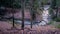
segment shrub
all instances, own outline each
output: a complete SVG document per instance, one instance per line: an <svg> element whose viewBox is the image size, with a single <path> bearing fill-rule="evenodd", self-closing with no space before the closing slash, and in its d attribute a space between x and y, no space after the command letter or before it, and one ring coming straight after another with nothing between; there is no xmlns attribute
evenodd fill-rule
<svg viewBox="0 0 60 34"><path fill-rule="evenodd" d="M47 24L53 24L54 22L55 21L51 21Z"/></svg>
<svg viewBox="0 0 60 34"><path fill-rule="evenodd" d="M56 26L56 28L60 28L60 24Z"/></svg>
<svg viewBox="0 0 60 34"><path fill-rule="evenodd" d="M60 22L60 18L59 17L54 19L56 22Z"/></svg>

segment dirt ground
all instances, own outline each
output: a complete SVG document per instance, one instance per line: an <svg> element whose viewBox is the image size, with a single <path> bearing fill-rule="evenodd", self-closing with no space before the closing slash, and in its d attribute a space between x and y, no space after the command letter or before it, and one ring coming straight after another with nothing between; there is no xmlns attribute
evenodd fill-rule
<svg viewBox="0 0 60 34"><path fill-rule="evenodd" d="M0 34L60 34L60 30L59 30L53 26L52 25L40 26L35 26L34 24L32 28L30 28L30 25L25 25L25 26L24 30L21 30L21 25L16 25L15 24L16 28L12 28L12 24L9 23L9 21L0 21Z"/></svg>

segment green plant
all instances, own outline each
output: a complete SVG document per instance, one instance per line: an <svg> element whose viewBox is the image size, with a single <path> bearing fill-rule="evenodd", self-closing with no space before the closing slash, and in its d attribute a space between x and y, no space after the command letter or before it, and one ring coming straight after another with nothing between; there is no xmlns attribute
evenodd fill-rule
<svg viewBox="0 0 60 34"><path fill-rule="evenodd" d="M60 18L59 17L54 19L56 22L60 22Z"/></svg>
<svg viewBox="0 0 60 34"><path fill-rule="evenodd" d="M56 28L60 28L60 24L56 26Z"/></svg>
<svg viewBox="0 0 60 34"><path fill-rule="evenodd" d="M51 21L47 24L53 24L54 22L55 21Z"/></svg>

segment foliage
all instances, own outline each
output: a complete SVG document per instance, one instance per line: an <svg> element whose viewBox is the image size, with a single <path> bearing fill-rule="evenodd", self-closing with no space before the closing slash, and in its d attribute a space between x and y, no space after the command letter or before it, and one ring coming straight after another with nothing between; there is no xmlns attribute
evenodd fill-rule
<svg viewBox="0 0 60 34"><path fill-rule="evenodd" d="M52 20L57 21L55 22L60 22L60 17L52 16Z"/></svg>
<svg viewBox="0 0 60 34"><path fill-rule="evenodd" d="M51 13L50 14L52 15L52 19L56 21L60 21L60 19L57 17L58 13L58 8L60 5L60 0L59 1L57 0L50 0L52 1L51 6L51 10L50 11ZM53 9L57 9L56 12L56 14L54 16Z"/></svg>
<svg viewBox="0 0 60 34"><path fill-rule="evenodd" d="M58 4L56 6L60 7L60 0L56 0L56 4Z"/></svg>
<svg viewBox="0 0 60 34"><path fill-rule="evenodd" d="M15 0L0 0L0 5L6 7L12 7L13 1Z"/></svg>
<svg viewBox="0 0 60 34"><path fill-rule="evenodd" d="M58 17L54 19L56 22L60 22L60 18Z"/></svg>
<svg viewBox="0 0 60 34"><path fill-rule="evenodd" d="M0 5L4 7L16 8L21 8L21 4L20 0L0 0Z"/></svg>
<svg viewBox="0 0 60 34"><path fill-rule="evenodd" d="M15 0L15 2L13 4L13 8L21 8L21 0Z"/></svg>
<svg viewBox="0 0 60 34"><path fill-rule="evenodd" d="M39 5L38 4L38 0L35 0L34 3L34 7L36 10Z"/></svg>
<svg viewBox="0 0 60 34"><path fill-rule="evenodd" d="M48 3L48 0L42 0L42 1L44 5Z"/></svg>
<svg viewBox="0 0 60 34"><path fill-rule="evenodd" d="M54 22L55 21L51 21L47 24L53 24Z"/></svg>
<svg viewBox="0 0 60 34"><path fill-rule="evenodd" d="M53 13L53 9L51 8L49 8L49 14L52 14Z"/></svg>
<svg viewBox="0 0 60 34"><path fill-rule="evenodd" d="M53 9L57 8L56 7L56 0L52 0L51 7Z"/></svg>
<svg viewBox="0 0 60 34"><path fill-rule="evenodd" d="M53 9L51 8L49 8L49 13L51 16L51 17L53 21L56 17L54 14Z"/></svg>
<svg viewBox="0 0 60 34"><path fill-rule="evenodd" d="M56 28L60 28L60 24L56 26Z"/></svg>

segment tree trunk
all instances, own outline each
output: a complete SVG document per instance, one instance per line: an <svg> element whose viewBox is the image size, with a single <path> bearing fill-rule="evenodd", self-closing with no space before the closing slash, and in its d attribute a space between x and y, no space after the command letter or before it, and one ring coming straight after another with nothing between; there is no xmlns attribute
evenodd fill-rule
<svg viewBox="0 0 60 34"><path fill-rule="evenodd" d="M21 4L22 8L21 6L22 10L22 24L21 29L24 30L24 7L25 5L24 0L21 0L22 6Z"/></svg>
<svg viewBox="0 0 60 34"><path fill-rule="evenodd" d="M32 25L36 17L34 7L34 1L36 0L31 0L31 2L29 3L31 3L30 7L30 11L31 19L31 27L32 29Z"/></svg>
<svg viewBox="0 0 60 34"><path fill-rule="evenodd" d="M15 27L14 22L14 12L13 15L13 27ZM15 11L15 10L14 9L14 11Z"/></svg>
<svg viewBox="0 0 60 34"><path fill-rule="evenodd" d="M58 6L56 9L56 19L58 16Z"/></svg>
<svg viewBox="0 0 60 34"><path fill-rule="evenodd" d="M31 29L32 27L32 22L33 24L32 15L32 11L33 13L32 9L33 3L32 1L34 0L31 0L30 3L31 3L30 7L30 11L31 19Z"/></svg>

